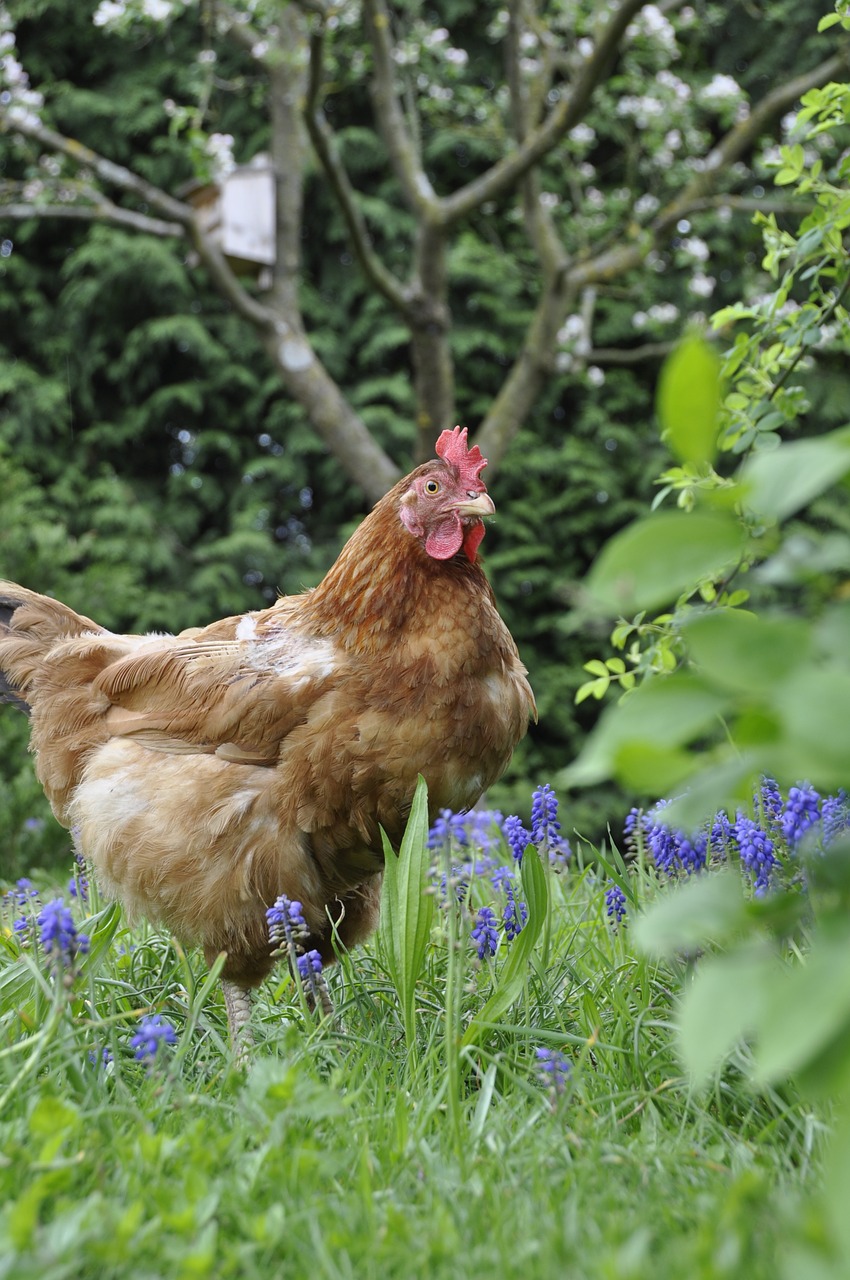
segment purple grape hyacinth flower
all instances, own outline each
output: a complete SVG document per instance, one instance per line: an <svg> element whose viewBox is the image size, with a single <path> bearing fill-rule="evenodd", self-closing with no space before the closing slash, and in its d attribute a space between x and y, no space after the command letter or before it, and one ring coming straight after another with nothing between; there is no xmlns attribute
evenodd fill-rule
<svg viewBox="0 0 850 1280"><path fill-rule="evenodd" d="M532 796L531 828L532 832L532 842L538 846L551 842L553 837L560 831L560 824L557 817L558 813L558 800L550 784L546 783L536 788Z"/></svg>
<svg viewBox="0 0 850 1280"><path fill-rule="evenodd" d="M738 844L742 863L752 878L754 891L757 896L763 895L769 887L772 869L780 865L780 860L776 857L774 843L765 831L754 820L739 812L733 831Z"/></svg>
<svg viewBox="0 0 850 1280"><path fill-rule="evenodd" d="M505 820L503 826L503 834L514 859L517 863L521 862L525 849L532 841L531 833L525 827L518 815L510 815Z"/></svg>
<svg viewBox="0 0 850 1280"><path fill-rule="evenodd" d="M537 1047L535 1051L536 1065L536 1074L539 1082L547 1088L555 1098L564 1093L573 1066L566 1057L553 1048Z"/></svg>
<svg viewBox="0 0 850 1280"><path fill-rule="evenodd" d="M791 848L795 848L806 831L820 819L820 794L808 785L789 787L788 797L781 816L781 828L783 836Z"/></svg>
<svg viewBox="0 0 850 1280"><path fill-rule="evenodd" d="M309 982L312 978L317 977L322 974L323 966L321 956L318 950L313 949L308 951L303 955L299 956L297 960L297 967L302 980Z"/></svg>
<svg viewBox="0 0 850 1280"><path fill-rule="evenodd" d="M142 1017L138 1030L130 1042L137 1061L152 1063L161 1055L163 1045L175 1045L177 1038L174 1027L158 1014Z"/></svg>
<svg viewBox="0 0 850 1280"><path fill-rule="evenodd" d="M504 930L507 941L512 941L523 929L527 920L528 914L526 903L517 899L512 888L505 885L507 901L502 913Z"/></svg>
<svg viewBox="0 0 850 1280"><path fill-rule="evenodd" d="M606 914L613 924L618 925L622 922L627 910L626 903L626 896L620 886L613 884L605 891Z"/></svg>
<svg viewBox="0 0 850 1280"><path fill-rule="evenodd" d="M497 930L495 912L489 907L485 906L478 909L475 925L471 932L471 938L477 946L477 953L480 960L496 954L499 939Z"/></svg>
<svg viewBox="0 0 850 1280"><path fill-rule="evenodd" d="M85 934L78 933L70 908L65 906L63 897L58 897L45 904L37 919L40 942L45 953L64 965L71 965L78 954L84 954L88 951L89 939Z"/></svg>
<svg viewBox="0 0 850 1280"><path fill-rule="evenodd" d="M291 900L285 895L280 895L272 906L266 910L270 944L280 946L285 940L290 949L308 936L309 931L303 913L302 902L295 900Z"/></svg>

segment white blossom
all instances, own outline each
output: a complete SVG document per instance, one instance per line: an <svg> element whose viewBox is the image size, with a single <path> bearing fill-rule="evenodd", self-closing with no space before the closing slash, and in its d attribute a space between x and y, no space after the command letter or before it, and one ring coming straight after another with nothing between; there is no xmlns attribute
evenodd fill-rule
<svg viewBox="0 0 850 1280"><path fill-rule="evenodd" d="M589 366L586 372L587 379L590 384L595 387L599 387L603 385L605 381L605 373L599 366Z"/></svg>
<svg viewBox="0 0 850 1280"><path fill-rule="evenodd" d="M697 272L688 283L689 290L695 295L699 297L710 297L713 293L716 285L716 281L714 277L708 276L701 272Z"/></svg>
<svg viewBox="0 0 850 1280"><path fill-rule="evenodd" d="M627 34L632 38L639 34L643 34L652 39L669 53L678 55L675 30L658 6L651 4L644 7L629 29Z"/></svg>
<svg viewBox="0 0 850 1280"><path fill-rule="evenodd" d="M635 201L634 210L639 217L650 216L658 210L659 206L659 199L650 193L644 193Z"/></svg>
<svg viewBox="0 0 850 1280"><path fill-rule="evenodd" d="M665 114L666 110L665 104L659 99L650 95L624 95L617 103L616 112L620 116L633 118L640 128L646 128L652 119L656 119Z"/></svg>
<svg viewBox="0 0 850 1280"><path fill-rule="evenodd" d="M679 309L672 302L655 304L650 307L647 314L648 318L658 324L670 324L677 320L679 316Z"/></svg>
<svg viewBox="0 0 850 1280"><path fill-rule="evenodd" d="M691 87L679 77L667 69L662 69L657 74L655 78L657 84L662 87L671 91L677 99L682 102L688 101L692 95Z"/></svg>
<svg viewBox="0 0 850 1280"><path fill-rule="evenodd" d="M557 335L558 342L564 345L570 345L583 336L585 328L583 318L578 314L573 314L568 316Z"/></svg>
<svg viewBox="0 0 850 1280"><path fill-rule="evenodd" d="M711 81L700 90L699 95L700 101L708 105L721 105L725 103L739 100L743 95L743 91L738 83L729 75L718 73L713 76Z"/></svg>
<svg viewBox="0 0 850 1280"><path fill-rule="evenodd" d="M102 0L92 18L93 24L99 27L107 27L119 21L125 16L126 6L121 0Z"/></svg>
<svg viewBox="0 0 850 1280"><path fill-rule="evenodd" d="M234 139L231 134L213 133L206 139L205 148L207 156L211 159L214 173L217 178L222 178L232 171L236 167L233 152Z"/></svg>
<svg viewBox="0 0 850 1280"><path fill-rule="evenodd" d="M710 251L706 242L697 236L691 236L681 242L680 248L687 254L698 262L703 262L707 261L710 255Z"/></svg>
<svg viewBox="0 0 850 1280"><path fill-rule="evenodd" d="M144 16L156 21L161 21L171 16L174 7L170 0L142 0L142 12Z"/></svg>
<svg viewBox="0 0 850 1280"><path fill-rule="evenodd" d="M594 129L585 123L579 123L574 128L569 131L568 137L572 140L584 146L590 146L596 139L596 133Z"/></svg>

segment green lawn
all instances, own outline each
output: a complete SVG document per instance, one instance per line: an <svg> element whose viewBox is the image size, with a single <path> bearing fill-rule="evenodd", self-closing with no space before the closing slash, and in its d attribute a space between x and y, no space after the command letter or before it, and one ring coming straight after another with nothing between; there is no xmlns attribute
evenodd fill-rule
<svg viewBox="0 0 850 1280"><path fill-rule="evenodd" d="M808 1206L817 1182L821 1121L791 1096L754 1096L747 1087L745 1050L705 1094L693 1097L676 1058L672 1026L677 992L687 973L635 955L627 921L616 930L606 915L603 880L574 856L559 872L524 876L533 949L509 983L513 942L501 935L497 956L480 960L468 933L480 904L499 901L488 872L431 883L432 914L418 972L399 975L388 929L328 974L336 1011L334 1021L309 1012L284 963L259 992L255 1007L256 1046L248 1072L234 1070L220 992L201 962L149 927L128 931L117 910L93 901L75 916L92 941L72 976L42 953L32 924L24 948L11 923L20 906L7 905L0 989L0 1276L49 1280L70 1277L432 1277L522 1276L707 1278L797 1276L795 1258L820 1221ZM150 1062L138 1061L130 1044L143 1015L156 1011L177 1034ZM413 929L419 897L389 903L404 931ZM544 1047L560 1055L566 1072L545 1073L536 1051ZM657 892L651 877L635 871L630 881L639 899ZM413 1022L405 1034L404 991L416 977Z"/></svg>

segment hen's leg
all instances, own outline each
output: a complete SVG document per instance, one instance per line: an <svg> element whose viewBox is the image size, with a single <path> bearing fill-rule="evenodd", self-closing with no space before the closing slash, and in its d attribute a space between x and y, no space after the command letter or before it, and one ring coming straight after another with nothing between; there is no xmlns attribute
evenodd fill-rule
<svg viewBox="0 0 850 1280"><path fill-rule="evenodd" d="M237 1067L245 1067L248 1063L254 1042L253 1032L250 1024L251 1010L250 989L229 980L222 979L222 988L224 996L231 1042L234 1050L234 1062Z"/></svg>

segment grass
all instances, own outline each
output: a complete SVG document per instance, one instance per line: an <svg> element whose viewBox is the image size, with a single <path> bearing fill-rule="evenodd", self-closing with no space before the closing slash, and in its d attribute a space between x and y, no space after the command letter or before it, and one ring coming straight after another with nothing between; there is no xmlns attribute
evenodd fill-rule
<svg viewBox="0 0 850 1280"><path fill-rule="evenodd" d="M790 1094L749 1092L744 1052L699 1096L693 1095L676 1059L672 1026L677 992L688 973L635 954L627 924L616 931L606 916L603 881L576 857L560 874L531 871L529 935L538 934L519 980L504 936L496 956L479 962L469 938L470 915L495 897L487 875L476 876L458 904L456 877L436 900L425 945L404 957L404 929L387 930L328 973L336 1011L334 1020L309 1013L284 965L259 991L255 1006L256 1050L248 1073L234 1070L220 991L200 959L150 927L129 930L114 907L89 903L90 950L71 977L7 927L0 955L0 1279L215 1277L476 1277L490 1275L573 1279L764 1277L793 1274L794 1256L818 1227L807 1206L818 1175L819 1120ZM137 1061L129 1044L143 1014L155 1010L175 1026L178 1041L149 1064ZM535 1052L540 1046L556 1050L571 1064L561 1092L546 1084ZM637 868L628 883L639 902L658 891L651 876ZM405 882L407 908L395 902L405 928L418 903ZM405 994L415 979L412 1021Z"/></svg>

